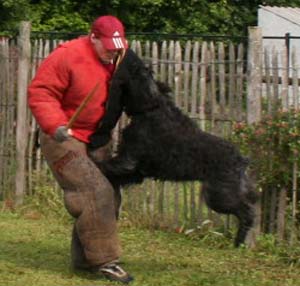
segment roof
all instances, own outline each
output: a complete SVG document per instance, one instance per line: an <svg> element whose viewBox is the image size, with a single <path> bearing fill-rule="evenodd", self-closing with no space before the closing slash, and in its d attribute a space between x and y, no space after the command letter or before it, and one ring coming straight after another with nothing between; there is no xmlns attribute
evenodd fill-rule
<svg viewBox="0 0 300 286"><path fill-rule="evenodd" d="M300 26L300 8L285 7L269 6L263 6L259 5L260 9L267 11L276 15L288 21Z"/></svg>

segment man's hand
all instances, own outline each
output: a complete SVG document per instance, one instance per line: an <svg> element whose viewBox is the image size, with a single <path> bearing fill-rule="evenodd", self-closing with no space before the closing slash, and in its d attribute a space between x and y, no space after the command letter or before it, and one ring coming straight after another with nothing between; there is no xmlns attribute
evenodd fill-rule
<svg viewBox="0 0 300 286"><path fill-rule="evenodd" d="M72 134L72 130L67 128L66 126L59 126L56 130L54 134L54 136L53 136L56 141L61 143L69 139Z"/></svg>

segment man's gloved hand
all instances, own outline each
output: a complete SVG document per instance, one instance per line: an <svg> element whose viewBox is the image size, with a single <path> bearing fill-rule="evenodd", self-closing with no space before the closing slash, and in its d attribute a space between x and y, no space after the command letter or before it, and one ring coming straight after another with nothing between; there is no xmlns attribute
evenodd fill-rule
<svg viewBox="0 0 300 286"><path fill-rule="evenodd" d="M93 133L89 138L90 140L90 144L89 142L88 147L92 150L99 148L104 146L110 141L111 137L110 133L101 134L97 133Z"/></svg>
<svg viewBox="0 0 300 286"><path fill-rule="evenodd" d="M66 126L59 126L56 130L54 134L54 136L53 136L56 141L61 143L65 141L70 138L70 137L72 134L72 130L67 128Z"/></svg>

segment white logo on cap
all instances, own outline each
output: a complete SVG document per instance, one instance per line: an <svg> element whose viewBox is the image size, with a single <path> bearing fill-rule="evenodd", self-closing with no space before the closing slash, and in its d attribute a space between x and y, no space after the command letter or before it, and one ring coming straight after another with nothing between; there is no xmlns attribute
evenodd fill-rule
<svg viewBox="0 0 300 286"><path fill-rule="evenodd" d="M120 36L120 33L117 31L115 31L113 35L113 42L115 46L115 48L119 49L124 48L124 45Z"/></svg>

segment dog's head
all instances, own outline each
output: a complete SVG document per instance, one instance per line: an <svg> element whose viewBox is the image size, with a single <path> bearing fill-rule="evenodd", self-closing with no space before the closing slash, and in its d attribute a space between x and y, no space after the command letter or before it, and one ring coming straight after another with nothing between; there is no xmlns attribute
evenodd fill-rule
<svg viewBox="0 0 300 286"><path fill-rule="evenodd" d="M148 69L140 58L130 49L128 49L125 54L124 58L119 65L115 74L113 77L110 92L110 96L117 92L121 97L121 101L127 114L132 115L138 113L142 113L146 111L151 110L157 106L158 104L159 89L153 77L151 70Z"/></svg>

